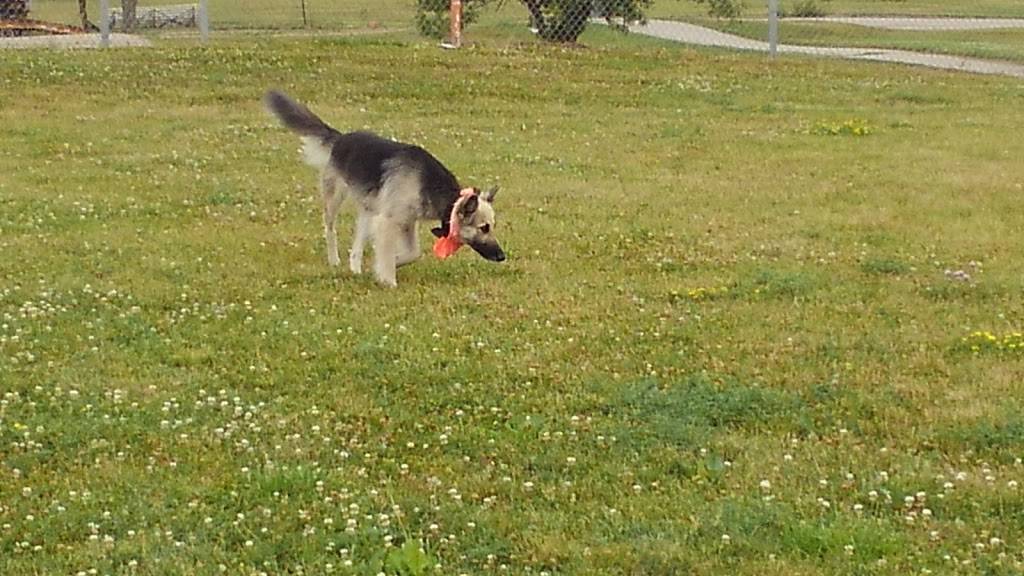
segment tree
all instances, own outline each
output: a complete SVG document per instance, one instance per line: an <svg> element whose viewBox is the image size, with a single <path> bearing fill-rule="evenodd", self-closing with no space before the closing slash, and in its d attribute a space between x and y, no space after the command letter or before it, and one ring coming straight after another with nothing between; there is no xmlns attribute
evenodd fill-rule
<svg viewBox="0 0 1024 576"><path fill-rule="evenodd" d="M136 17L138 0L122 0L122 16L123 20L122 25L122 29L126 31L130 31L134 29L136 24Z"/></svg>
<svg viewBox="0 0 1024 576"><path fill-rule="evenodd" d="M530 13L530 25L542 39L553 42L566 43L576 42L593 18L603 18L610 26L625 31L630 23L645 21L645 12L653 4L653 0L519 0ZM417 0L417 27L425 36L443 37L447 30L450 0ZM692 0L698 3L708 4L711 14L733 16L738 15L742 0ZM481 8L489 4L500 6L510 0L463 0L465 11L463 19L464 25L473 21Z"/></svg>
<svg viewBox="0 0 1024 576"><path fill-rule="evenodd" d="M707 4L710 15L721 18L736 18L740 16L743 6L742 0L694 0L700 4Z"/></svg>
<svg viewBox="0 0 1024 576"><path fill-rule="evenodd" d="M546 40L556 42L575 42L585 29L591 18L603 18L611 25L624 30L628 23L644 21L644 11L652 4L653 0L522 0L530 14L532 23L540 37Z"/></svg>
<svg viewBox="0 0 1024 576"><path fill-rule="evenodd" d="M88 31L95 31L99 29L88 19L87 10L87 0L78 0L78 10L82 25L82 28Z"/></svg>

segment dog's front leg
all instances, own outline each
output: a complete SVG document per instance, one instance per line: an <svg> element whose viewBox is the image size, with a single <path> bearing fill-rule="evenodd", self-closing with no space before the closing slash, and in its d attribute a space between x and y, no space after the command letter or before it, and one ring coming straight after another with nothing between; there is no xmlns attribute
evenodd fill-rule
<svg viewBox="0 0 1024 576"><path fill-rule="evenodd" d="M396 272L396 251L400 236L401 227L391 219L384 215L378 215L374 223L374 241L375 273L378 280L383 286L397 287Z"/></svg>

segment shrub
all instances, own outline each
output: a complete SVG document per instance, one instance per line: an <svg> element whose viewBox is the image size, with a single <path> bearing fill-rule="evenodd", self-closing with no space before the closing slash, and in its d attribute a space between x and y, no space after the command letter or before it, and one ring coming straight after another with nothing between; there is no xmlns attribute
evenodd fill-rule
<svg viewBox="0 0 1024 576"><path fill-rule="evenodd" d="M723 18L736 18L741 15L743 8L743 0L694 0L700 4L707 4L709 14L716 17Z"/></svg>
<svg viewBox="0 0 1024 576"><path fill-rule="evenodd" d="M798 0L794 5L791 11L785 15L787 16L798 17L821 17L826 15L825 10L818 5L816 0Z"/></svg>
<svg viewBox="0 0 1024 576"><path fill-rule="evenodd" d="M590 18L604 18L612 25L624 30L625 23L644 21L644 10L651 5L652 0L522 0L530 13L532 23L541 38L553 42L575 42L585 29ZM621 24L616 23L612 19L621 19Z"/></svg>
<svg viewBox="0 0 1024 576"><path fill-rule="evenodd" d="M416 0L416 14L415 21L417 29L422 35L433 38L442 39L447 37L450 26L450 0ZM463 29L477 20L481 8L487 4L489 0L464 0L462 24Z"/></svg>

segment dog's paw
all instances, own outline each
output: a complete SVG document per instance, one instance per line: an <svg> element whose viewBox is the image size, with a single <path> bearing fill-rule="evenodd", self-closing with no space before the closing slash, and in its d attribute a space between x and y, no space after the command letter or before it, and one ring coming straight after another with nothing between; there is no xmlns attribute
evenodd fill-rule
<svg viewBox="0 0 1024 576"><path fill-rule="evenodd" d="M378 277L378 282L382 287L389 288L397 288L397 281L393 278L382 278Z"/></svg>
<svg viewBox="0 0 1024 576"><path fill-rule="evenodd" d="M329 255L328 258L328 263L330 267L338 267L340 264L340 258L336 255Z"/></svg>
<svg viewBox="0 0 1024 576"><path fill-rule="evenodd" d="M354 255L350 255L349 262L349 269L353 274L358 275L362 273L362 260L361 256L357 257Z"/></svg>

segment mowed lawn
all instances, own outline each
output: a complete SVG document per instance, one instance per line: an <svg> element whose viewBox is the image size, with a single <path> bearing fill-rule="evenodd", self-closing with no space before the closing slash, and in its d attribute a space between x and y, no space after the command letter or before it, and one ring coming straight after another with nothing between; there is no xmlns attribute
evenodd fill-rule
<svg viewBox="0 0 1024 576"><path fill-rule="evenodd" d="M586 48L478 47L453 52L406 40L279 39L103 52L12 51L0 60L0 563L1 574L786 574L1016 574L1024 558L1024 420L1022 410L1024 244L1024 86L1017 80L890 66L701 51L637 40L606 45L598 33ZM368 128L429 147L469 184L500 184L498 235L511 259L498 266L465 251L444 263L430 258L401 270L396 291L326 266L316 176L298 160L298 140L267 118L258 99L272 85L299 96L339 129Z"/></svg>
<svg viewBox="0 0 1024 576"><path fill-rule="evenodd" d="M797 22L783 21L780 25L780 44L833 47L885 48L1017 62L1024 62L1024 28L1012 28L993 30L893 31L854 25L817 22ZM736 35L763 41L768 37L768 25L766 21L731 21L707 18L692 20L703 25Z"/></svg>
<svg viewBox="0 0 1024 576"><path fill-rule="evenodd" d="M779 41L783 44L834 47L886 48L1020 62L1024 61L1024 29L1014 27L985 30L956 30L951 22L947 30L889 30L857 25L826 22L784 20L779 24ZM1024 18L1024 5L1014 0L952 1L907 0L818 0L812 4L819 9L813 15L831 17L858 16L929 18ZM747 2L738 19L718 18L709 15L707 5L693 2L660 1L652 7L650 17L685 21L760 41L768 41L767 4L763 2ZM807 1L780 1L779 9L782 16L806 16L811 14L798 11L802 5L806 11Z"/></svg>
<svg viewBox="0 0 1024 576"><path fill-rule="evenodd" d="M782 14L793 14L799 12L818 11L830 15L865 16L963 17L1024 17L1024 9L1017 0L778 0L779 9ZM707 0L657 0L651 7L653 17L670 17L680 15L692 15L707 14L710 6ZM748 0L740 3L741 13L748 18L767 14L768 0ZM51 2L66 2L69 0L47 0ZM391 3L399 0L384 0Z"/></svg>

